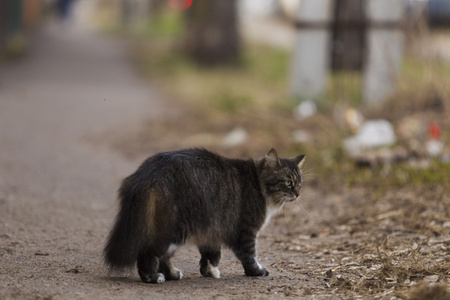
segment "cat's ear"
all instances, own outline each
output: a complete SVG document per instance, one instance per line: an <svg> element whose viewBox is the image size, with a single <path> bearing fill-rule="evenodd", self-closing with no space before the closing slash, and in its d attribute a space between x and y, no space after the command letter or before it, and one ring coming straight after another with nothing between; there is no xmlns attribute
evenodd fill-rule
<svg viewBox="0 0 450 300"><path fill-rule="evenodd" d="M280 166L281 164L277 153L275 149L272 148L266 155L265 158L265 165L268 166L273 167Z"/></svg>
<svg viewBox="0 0 450 300"><path fill-rule="evenodd" d="M292 158L292 160L298 167L300 169L302 168L306 160L306 155L300 155L294 158Z"/></svg>

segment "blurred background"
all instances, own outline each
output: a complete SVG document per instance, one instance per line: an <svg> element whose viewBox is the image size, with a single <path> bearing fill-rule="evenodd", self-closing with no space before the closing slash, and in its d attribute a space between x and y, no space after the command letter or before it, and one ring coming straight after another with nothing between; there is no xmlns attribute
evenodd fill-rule
<svg viewBox="0 0 450 300"><path fill-rule="evenodd" d="M340 244L333 257L349 256L361 266L370 266L365 255L370 252L377 265L362 277L347 268L349 281L336 280L336 288L369 292L374 288L409 288L415 281L433 275L434 282L448 281L448 240L450 227L450 0L67 0L1 0L0 5L0 99L2 151L10 149L18 166L27 156L35 161L41 151L48 151L48 161L75 161L74 144L94 144L96 162L105 146L134 166L142 159L157 152L189 147L206 147L227 156L244 158L262 156L273 146L284 157L307 154L304 207L297 207L285 213L285 226L277 230L277 245L281 250L303 252L314 251L327 258L331 254L323 252L323 242L303 249L297 239L330 238L325 242ZM21 155L30 140L38 146ZM54 169L74 170L81 164L71 162L68 167ZM297 218L301 209L306 211L306 218ZM17 141L15 146L7 145L8 141ZM68 142L51 151L54 145ZM112 162L105 160L108 171ZM334 275L327 273L326 281Z"/></svg>
<svg viewBox="0 0 450 300"><path fill-rule="evenodd" d="M449 134L448 130L450 37L447 33L450 25L450 2L445 0L419 1L272 0L196 1L172 0L97 0L93 1L73 0L7 0L0 3L0 48L4 62L18 59L33 52L34 33L49 23L61 28L82 27L88 30L126 40L136 69L163 92L170 106L183 107L183 127L175 118L173 124L158 124L166 131L162 137L157 130L150 130L148 140L157 139L161 149L189 146L204 146L222 149L242 155L253 155L273 145L285 152L293 154L314 145L320 145L327 154L321 163L330 164L336 161L336 153L342 150L361 163L374 164L433 158L448 163L449 150L444 146ZM136 148L147 147L144 142L133 141ZM130 147L129 152L144 150Z"/></svg>

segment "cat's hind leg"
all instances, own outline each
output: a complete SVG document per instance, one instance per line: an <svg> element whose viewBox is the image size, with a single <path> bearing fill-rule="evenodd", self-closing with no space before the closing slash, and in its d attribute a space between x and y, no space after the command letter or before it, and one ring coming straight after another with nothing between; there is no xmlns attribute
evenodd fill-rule
<svg viewBox="0 0 450 300"><path fill-rule="evenodd" d="M221 249L220 245L218 246L200 246L198 247L201 254L200 267L201 274L206 277L220 278L220 272L218 269L218 265L220 261L221 257Z"/></svg>
<svg viewBox="0 0 450 300"><path fill-rule="evenodd" d="M165 279L168 280L180 280L183 276L182 272L178 269L174 267L173 266L170 260L170 257L167 257L160 259L159 266L159 272L161 272L165 275Z"/></svg>
<svg viewBox="0 0 450 300"><path fill-rule="evenodd" d="M137 259L138 271L140 277L143 282L150 283L156 283L160 284L165 282L165 278L164 274L159 272L160 266L160 259L149 250L143 251L139 254Z"/></svg>

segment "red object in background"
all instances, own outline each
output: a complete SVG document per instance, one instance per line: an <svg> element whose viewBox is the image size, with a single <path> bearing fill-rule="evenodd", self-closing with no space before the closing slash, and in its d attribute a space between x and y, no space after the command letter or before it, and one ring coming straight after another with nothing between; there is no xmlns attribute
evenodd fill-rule
<svg viewBox="0 0 450 300"><path fill-rule="evenodd" d="M428 130L430 139L437 140L439 140L441 136L441 129L438 124L433 123L431 125L430 123Z"/></svg>
<svg viewBox="0 0 450 300"><path fill-rule="evenodd" d="M168 5L172 8L176 10L184 10L188 8L192 5L193 0L168 0Z"/></svg>

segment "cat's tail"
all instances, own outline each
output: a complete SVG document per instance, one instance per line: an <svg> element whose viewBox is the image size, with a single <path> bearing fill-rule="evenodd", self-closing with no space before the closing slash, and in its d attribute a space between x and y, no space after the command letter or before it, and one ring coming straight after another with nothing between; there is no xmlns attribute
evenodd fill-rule
<svg viewBox="0 0 450 300"><path fill-rule="evenodd" d="M150 235L149 231L148 218L149 217L146 213L147 202L149 201L149 191L133 184L130 176L123 181L119 191L120 209L116 217L114 225L109 235L104 251L104 259L107 266L112 270L116 270L133 267L136 262L138 255L149 242Z"/></svg>

